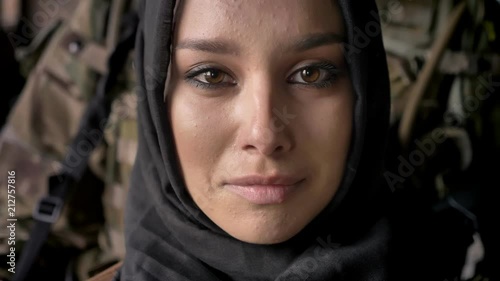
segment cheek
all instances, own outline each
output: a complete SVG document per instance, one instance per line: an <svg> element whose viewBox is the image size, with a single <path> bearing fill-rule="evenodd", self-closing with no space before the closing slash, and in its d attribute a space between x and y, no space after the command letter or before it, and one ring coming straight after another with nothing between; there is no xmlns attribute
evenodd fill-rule
<svg viewBox="0 0 500 281"><path fill-rule="evenodd" d="M304 123L303 128L306 133L301 135L307 138L304 141L315 147L317 152L324 156L327 152L330 156L333 151L339 153L345 151L351 137L353 110L353 105L350 91L346 91L336 95L315 101L308 112L304 117Z"/></svg>
<svg viewBox="0 0 500 281"><path fill-rule="evenodd" d="M172 92L173 95L170 101L170 118L178 155L187 185L193 187L202 184L213 184L212 174L217 168L216 162L218 163L228 146L231 138L229 130L230 126L223 107L217 106L206 101L201 101L199 97L189 94L188 89L179 88Z"/></svg>
<svg viewBox="0 0 500 281"><path fill-rule="evenodd" d="M353 107L352 89L346 85L337 90L336 94L317 100L307 109L307 113L303 113L303 124L300 125L301 129L299 135L313 162L319 169L320 174L335 177L340 176L343 172L344 165L348 154L352 135Z"/></svg>

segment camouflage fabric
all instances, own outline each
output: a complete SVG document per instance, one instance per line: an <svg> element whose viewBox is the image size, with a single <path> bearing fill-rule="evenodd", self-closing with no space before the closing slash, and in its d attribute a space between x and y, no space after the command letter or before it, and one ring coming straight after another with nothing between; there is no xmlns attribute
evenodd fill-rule
<svg viewBox="0 0 500 281"><path fill-rule="evenodd" d="M113 41L109 25L104 24L110 7L118 1L89 0L80 2L78 9L70 20L58 27L43 55L33 72L23 93L0 136L0 173L5 176L0 177L1 186L5 188L8 170L16 170L16 216L19 220L16 229L16 244L26 241L31 220L31 212L36 201L47 192L47 178L58 171L61 159L67 152L66 147L76 132L83 111L95 91L97 78L105 71L105 67L96 60L89 60L84 47L93 44L103 47L108 54ZM118 93L104 134L105 144L99 147L92 157L90 170L83 181L76 186L77 193L73 195L60 219L53 227L53 233L48 244L54 247L77 249L77 254L71 255L78 280L84 280L120 260L125 254L123 230L123 212L129 179L137 148L135 76L131 55L115 89ZM408 95L418 76L434 38L447 22L443 21L452 8L452 1L441 1L438 8L433 0L419 1L401 1L379 0L388 57L391 84L392 106L392 122L396 125L404 108ZM500 119L500 106L482 106L471 112L467 122L485 142L491 142L490 134L494 136L497 154L500 134L498 123ZM4 259L8 250L4 245L8 234L5 229L6 208L1 208L0 213L0 278L8 278L12 274L1 271L6 269ZM438 74L421 109L421 119L436 109L436 97L443 74ZM479 96L484 98L490 88L474 76L462 77L465 95L478 96L477 87L482 86ZM442 181L436 185L442 200L454 187L454 182ZM5 206L7 193L2 191L0 195L0 206ZM441 119L425 126L427 130L443 123ZM418 170L405 184L410 184L415 176L420 176ZM415 168L421 170L427 167L423 165ZM486 34L484 41L493 36ZM482 73L486 80L491 76Z"/></svg>
<svg viewBox="0 0 500 281"><path fill-rule="evenodd" d="M19 1L0 1L0 17L3 21L5 29L8 33L8 38L11 44L16 50L16 57L21 63L21 71L24 77L27 77L34 66L48 43L48 39L52 37L54 31L57 30L61 22L71 16L78 4L78 0L46 0L48 1L29 0L22 3Z"/></svg>
<svg viewBox="0 0 500 281"><path fill-rule="evenodd" d="M408 98L408 93L410 93L424 62L426 53L433 43L435 34L441 27L438 26L450 10L452 6L440 5L443 7L436 7L436 1L431 0L417 1L405 0L401 1L387 0L377 0L383 25L383 32L384 42L387 54L391 87L391 99L392 103L391 114L391 123L394 123L400 119ZM450 1L442 1L442 3L450 4Z"/></svg>
<svg viewBox="0 0 500 281"><path fill-rule="evenodd" d="M33 71L0 136L0 172L5 175L0 181L3 190L7 191L7 171L16 171L16 258L18 262L22 246L27 239L32 222L31 213L37 201L47 194L47 182L49 176L57 173L60 168L60 162L67 152L68 145L76 134L82 114L90 98L94 95L97 80L105 71L105 59L116 43L116 35L112 41L107 34L117 34L119 19L105 21L111 11L123 13L131 7L120 0L107 1L92 0L80 2L74 14L56 30ZM41 264L52 264L63 269L71 258L70 266L74 267L79 280L84 280L124 256L122 216L128 178L134 157L135 141L135 117L133 85L132 55L115 90L119 94L113 105L113 111L105 135L106 143L97 148L91 158L90 169L74 189L59 220L53 226L53 230L46 244L49 249L42 252ZM10 278L11 274L6 271L7 240L9 233L4 225L0 231L0 278ZM8 208L1 208L0 213L1 225L6 222ZM0 206L7 206L7 192L1 192L0 197ZM48 274L42 271L36 273Z"/></svg>
<svg viewBox="0 0 500 281"><path fill-rule="evenodd" d="M135 74L131 55L119 83L120 95L114 100L104 136L107 145L105 153L106 162L104 179L105 183L105 188L102 196L102 200L105 222L98 236L98 247L81 255L78 260L79 267L77 268L80 279L89 277L100 272L123 258L125 254L124 230L123 219L125 202L129 187L129 180L137 149L137 118L136 114L137 98L135 90Z"/></svg>
<svg viewBox="0 0 500 281"><path fill-rule="evenodd" d="M493 198L498 198L493 187L498 185L498 165L485 164L498 158L499 152L500 105L499 98L500 77L498 54L500 24L497 19L499 9L498 0L463 1L465 9L446 44L442 48L443 53L435 67L419 101L412 131L411 142L406 148L402 147L398 135L401 118L424 71L426 64L436 57L436 44L451 24L447 21L461 2L447 0L441 1L379 0L390 74L392 106L391 119L392 131L387 160L389 172L399 178L395 181L388 180L395 194L399 219L398 229L409 243L402 242L399 248L411 253L399 267L403 274L401 279L408 279L405 273L415 271L412 266L419 265L416 270L426 276L413 275L416 280L493 280L499 279L496 267L492 265L498 258L498 232L493 230L493 213L498 213L498 205ZM432 136L436 133L442 134L442 139L438 140Z"/></svg>

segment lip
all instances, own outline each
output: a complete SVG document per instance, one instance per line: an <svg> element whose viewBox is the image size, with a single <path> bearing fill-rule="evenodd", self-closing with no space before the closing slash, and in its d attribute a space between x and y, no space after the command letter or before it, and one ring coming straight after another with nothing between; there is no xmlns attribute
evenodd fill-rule
<svg viewBox="0 0 500 281"><path fill-rule="evenodd" d="M284 202L301 184L306 179L285 175L265 176L255 175L254 175L231 179L223 185L230 191L244 198L252 203L261 205L270 204L278 204Z"/></svg>

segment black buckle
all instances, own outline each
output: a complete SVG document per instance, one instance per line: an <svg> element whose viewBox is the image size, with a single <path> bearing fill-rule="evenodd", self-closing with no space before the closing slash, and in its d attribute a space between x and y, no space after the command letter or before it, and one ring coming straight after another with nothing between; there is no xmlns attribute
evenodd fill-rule
<svg viewBox="0 0 500 281"><path fill-rule="evenodd" d="M59 217L63 204L62 199L52 196L48 196L39 200L33 212L33 218L40 221L52 224L56 222Z"/></svg>

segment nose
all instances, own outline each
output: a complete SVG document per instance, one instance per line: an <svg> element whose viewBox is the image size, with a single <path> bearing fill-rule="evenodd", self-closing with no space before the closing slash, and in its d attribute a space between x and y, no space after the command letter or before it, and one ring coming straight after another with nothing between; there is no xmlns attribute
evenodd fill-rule
<svg viewBox="0 0 500 281"><path fill-rule="evenodd" d="M281 88L268 79L264 78L260 79L254 79L241 93L242 97L241 101L243 110L241 125L240 145L244 151L251 153L256 153L268 156L275 154L281 154L291 150L293 146L292 131L290 126L295 117L288 109L287 104L286 95Z"/></svg>

